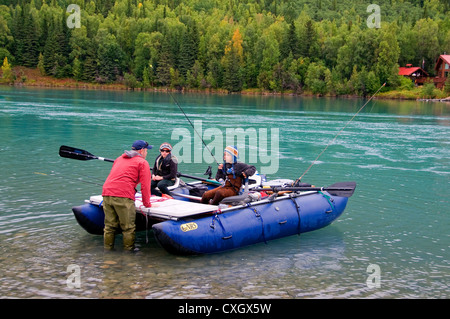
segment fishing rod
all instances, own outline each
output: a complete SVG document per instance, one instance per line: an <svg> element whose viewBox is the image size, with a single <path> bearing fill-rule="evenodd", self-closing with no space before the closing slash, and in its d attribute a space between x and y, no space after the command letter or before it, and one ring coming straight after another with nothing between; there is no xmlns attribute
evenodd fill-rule
<svg viewBox="0 0 450 319"><path fill-rule="evenodd" d="M312 167L327 149L337 138L341 133L353 120L363 109L373 98L386 84L386 81L367 101L354 115L345 125L335 136L328 144L305 171L294 183L294 185L301 181L301 180L304 176Z"/></svg>
<svg viewBox="0 0 450 319"><path fill-rule="evenodd" d="M206 148L209 152L215 161L218 166L219 164L217 160L214 156L212 152L207 145L201 136L195 128L193 124L187 115L181 107L178 102L170 92L169 93L170 95L178 107L184 115L192 127L203 143Z"/></svg>

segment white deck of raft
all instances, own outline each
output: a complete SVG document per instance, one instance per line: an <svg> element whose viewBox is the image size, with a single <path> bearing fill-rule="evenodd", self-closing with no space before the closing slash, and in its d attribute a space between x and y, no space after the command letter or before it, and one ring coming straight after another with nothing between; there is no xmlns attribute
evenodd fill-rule
<svg viewBox="0 0 450 319"><path fill-rule="evenodd" d="M161 197L152 195L151 198L152 207L148 208L143 206L140 193L136 193L136 199L135 201L136 211L156 218L177 220L186 217L198 215L203 213L214 212L218 210L218 206L174 199L173 198ZM281 179L262 183L262 186L281 186L291 184L294 180ZM104 198L100 195L90 196L90 199L85 202L100 206L101 206ZM300 195L306 195L316 193L316 191L305 191ZM258 202L258 204L263 204L267 203L267 199L263 199ZM284 196L280 196L277 200L281 200ZM234 208L226 208L225 211ZM254 186L260 185L258 183Z"/></svg>
<svg viewBox="0 0 450 319"><path fill-rule="evenodd" d="M151 201L152 207L148 208L143 206L141 198L136 193L136 202L135 200L136 211L147 215L151 217L166 219L177 219L197 215L203 213L216 211L219 207L217 206L185 201L151 195ZM103 197L100 194L95 196L91 196L88 202L95 205L101 205L103 201Z"/></svg>

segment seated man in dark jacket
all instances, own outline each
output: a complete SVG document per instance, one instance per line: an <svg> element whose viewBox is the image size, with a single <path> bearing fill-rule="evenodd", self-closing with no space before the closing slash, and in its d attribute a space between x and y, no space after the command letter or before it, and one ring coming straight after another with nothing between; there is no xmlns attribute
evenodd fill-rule
<svg viewBox="0 0 450 319"><path fill-rule="evenodd" d="M174 185L176 180L177 174L177 169L178 161L176 157L171 154L172 146L168 143L163 143L160 147L160 155L156 159L153 167L152 174L151 190L152 194L159 195L166 194L170 196L171 194L168 188L169 187ZM157 186L160 191L159 193L156 189Z"/></svg>
<svg viewBox="0 0 450 319"><path fill-rule="evenodd" d="M225 184L217 188L205 192L202 197L202 203L207 204L218 205L224 198L238 195L240 189L244 180L248 177L256 173L256 167L241 162L237 162L238 154L238 149L234 146L227 146L224 151L224 164L220 164L216 176L216 180L223 179L225 180Z"/></svg>

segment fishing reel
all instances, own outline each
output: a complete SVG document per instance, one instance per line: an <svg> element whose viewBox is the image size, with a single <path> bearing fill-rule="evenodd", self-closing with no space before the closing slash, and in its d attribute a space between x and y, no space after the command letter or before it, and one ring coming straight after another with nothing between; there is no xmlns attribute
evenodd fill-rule
<svg viewBox="0 0 450 319"><path fill-rule="evenodd" d="M208 176L208 179L211 179L212 175L212 170L211 166L208 166L208 167L204 174L202 174Z"/></svg>

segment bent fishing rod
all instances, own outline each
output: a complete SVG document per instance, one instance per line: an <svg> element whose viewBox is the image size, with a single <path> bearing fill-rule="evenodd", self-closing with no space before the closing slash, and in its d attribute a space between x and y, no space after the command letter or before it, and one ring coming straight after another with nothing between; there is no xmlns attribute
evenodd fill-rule
<svg viewBox="0 0 450 319"><path fill-rule="evenodd" d="M176 104L190 124L194 130L195 132L201 140L204 145L209 152L213 158L217 165L219 165L218 161L217 160L214 156L212 152L207 145L200 134L198 132L191 121L187 115L181 107L178 102L170 92L169 93L170 95Z"/></svg>
<svg viewBox="0 0 450 319"><path fill-rule="evenodd" d="M301 180L307 172L311 169L313 165L315 165L318 160L321 156L327 149L330 145L334 143L334 142L337 138L342 132L364 108L386 84L386 81L366 102L353 116L345 125L334 137L326 146L311 164L305 171L294 183L294 185L300 182Z"/></svg>

